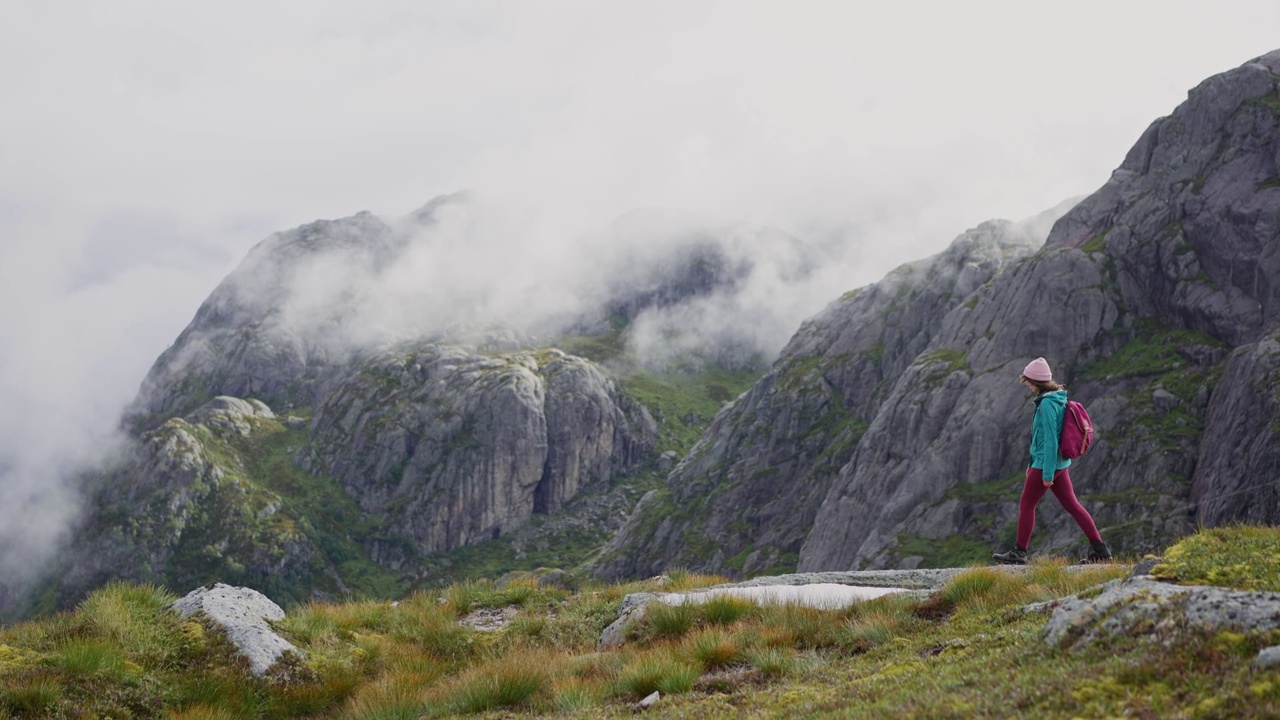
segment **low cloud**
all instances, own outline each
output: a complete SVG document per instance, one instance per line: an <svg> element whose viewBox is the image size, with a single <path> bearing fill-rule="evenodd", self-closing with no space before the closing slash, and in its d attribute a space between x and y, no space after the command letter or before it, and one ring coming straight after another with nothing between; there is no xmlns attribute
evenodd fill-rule
<svg viewBox="0 0 1280 720"><path fill-rule="evenodd" d="M655 361L736 328L749 328L717 345L777 348L794 320L902 262L936 252L961 231L991 217L1023 217L1100 185L1150 121L1168 112L1203 78L1273 49L1280 8L1267 1L1233 3L1231 13L1207 13L1193 2L1076 3L1068 13L1017 2L915 6L816 3L654 2L437 3L397 0L328 8L309 3L114 4L11 2L0 35L0 331L0 575L38 569L80 501L64 483L68 473L110 445L117 417L150 366L247 250L273 231L366 208L392 219L434 196L471 186L485 199L486 213L449 219L392 266L315 264L290 288L289 323L320 322L347 273L361 323L347 323L349 345L448 321L501 315L526 324L572 314L611 291L605 266L610 222L636 207L682 208L705 214L755 270L732 291L635 318L637 350ZM734 227L769 228L803 241L803 253L753 232L732 236ZM796 266L809 268L805 283L791 282ZM1080 52L1081 37L1108 52Z"/></svg>

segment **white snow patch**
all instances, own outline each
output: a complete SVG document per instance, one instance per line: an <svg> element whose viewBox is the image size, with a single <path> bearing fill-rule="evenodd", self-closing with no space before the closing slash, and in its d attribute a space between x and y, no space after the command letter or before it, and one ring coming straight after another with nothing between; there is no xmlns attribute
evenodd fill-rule
<svg viewBox="0 0 1280 720"><path fill-rule="evenodd" d="M847 607L855 602L877 598L885 595L910 591L904 588L858 586L829 583L816 583L803 585L780 585L745 587L729 587L681 593L658 593L654 595L654 600L670 605L693 603L703 603L715 597L727 595L751 600L760 604L793 604L822 609L837 609Z"/></svg>

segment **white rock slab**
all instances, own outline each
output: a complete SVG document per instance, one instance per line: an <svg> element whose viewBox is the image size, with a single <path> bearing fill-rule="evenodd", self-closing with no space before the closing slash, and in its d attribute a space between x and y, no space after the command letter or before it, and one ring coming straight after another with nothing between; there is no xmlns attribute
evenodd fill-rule
<svg viewBox="0 0 1280 720"><path fill-rule="evenodd" d="M262 676L285 651L299 652L296 647L274 632L267 620L282 620L286 615L278 605L256 590L216 583L196 589L173 604L184 618L196 612L203 612L225 631L226 637L249 659L253 675Z"/></svg>
<svg viewBox="0 0 1280 720"><path fill-rule="evenodd" d="M911 591L903 588L858 586L828 583L816 583L804 585L780 585L745 587L724 587L698 591L665 593L655 593L652 599L670 605L677 605L690 603L701 604L715 597L730 596L750 600L759 604L791 604L821 609L840 609L857 602L873 599L886 595Z"/></svg>

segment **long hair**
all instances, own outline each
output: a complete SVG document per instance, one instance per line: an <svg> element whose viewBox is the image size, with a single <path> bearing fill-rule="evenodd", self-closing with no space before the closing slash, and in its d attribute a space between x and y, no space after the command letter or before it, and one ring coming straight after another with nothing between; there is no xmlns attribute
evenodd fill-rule
<svg viewBox="0 0 1280 720"><path fill-rule="evenodd" d="M1033 386L1040 395L1050 392L1067 389L1062 385L1051 380L1047 381L1034 380L1023 375L1021 379Z"/></svg>

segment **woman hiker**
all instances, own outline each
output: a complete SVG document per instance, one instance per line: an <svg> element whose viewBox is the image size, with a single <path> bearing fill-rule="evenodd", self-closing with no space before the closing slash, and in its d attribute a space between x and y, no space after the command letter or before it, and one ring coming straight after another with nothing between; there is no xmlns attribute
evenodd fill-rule
<svg viewBox="0 0 1280 720"><path fill-rule="evenodd" d="M1026 564L1028 556L1028 546L1035 523L1035 509L1047 490L1051 490L1063 507L1084 532L1091 544L1091 549L1084 563L1109 561L1112 556L1107 545L1102 539L1091 516L1075 496L1068 470L1071 460L1058 455L1059 437L1063 426L1067 395L1066 388L1053 381L1050 367L1042 356L1026 366L1019 380L1036 392L1030 449L1031 459L1021 497L1015 547L1007 552L993 554L993 560L1005 564Z"/></svg>

